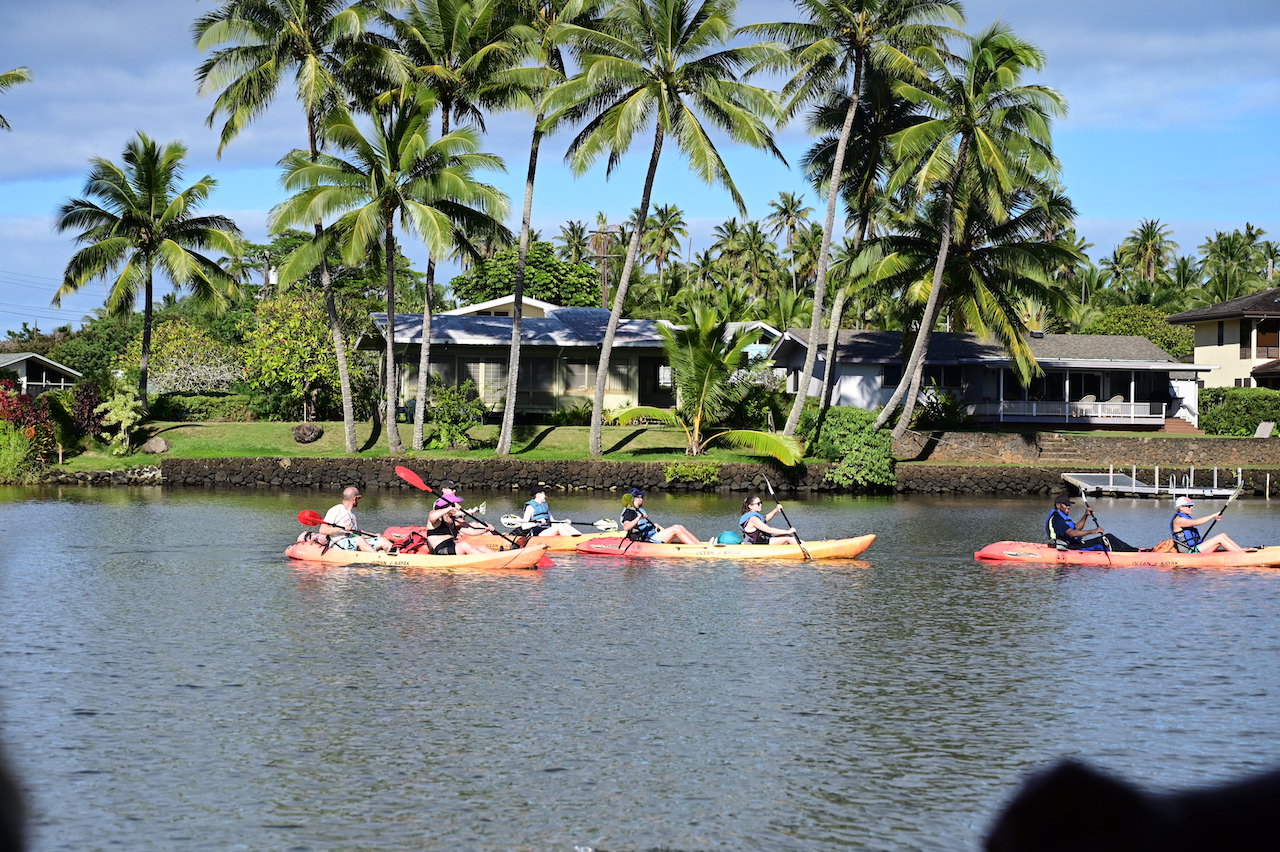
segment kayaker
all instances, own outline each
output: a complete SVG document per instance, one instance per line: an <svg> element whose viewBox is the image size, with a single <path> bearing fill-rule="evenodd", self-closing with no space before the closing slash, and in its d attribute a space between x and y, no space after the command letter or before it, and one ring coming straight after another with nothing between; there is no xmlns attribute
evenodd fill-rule
<svg viewBox="0 0 1280 852"><path fill-rule="evenodd" d="M1062 494L1055 498L1053 509L1046 519L1045 526L1049 544L1061 549L1082 550L1109 550L1117 552L1135 552L1137 549L1098 526L1092 529L1085 529L1088 518L1094 515L1092 507L1086 507L1084 516L1077 522L1072 521L1069 509L1074 504L1068 495Z"/></svg>
<svg viewBox="0 0 1280 852"><path fill-rule="evenodd" d="M481 543L465 540L469 536L483 534L487 529L470 525L461 508L462 499L451 491L443 494L429 513L427 520L427 540L433 554L457 554L461 555L489 553L496 552L491 548Z"/></svg>
<svg viewBox="0 0 1280 852"><path fill-rule="evenodd" d="M374 551L389 551L393 545L390 541L380 536L365 536L354 533L360 528L355 510L362 496L360 489L354 486L347 486L342 492L342 501L329 509L317 533L327 537L327 545L345 550Z"/></svg>
<svg viewBox="0 0 1280 852"><path fill-rule="evenodd" d="M1196 527L1222 518L1221 512L1193 519L1189 511L1195 504L1190 496L1179 496L1175 502L1175 513L1170 521L1170 528L1173 539L1180 549L1190 552L1206 552L1220 551L1237 552L1245 550L1225 534L1219 534L1206 541L1201 541L1201 533Z"/></svg>
<svg viewBox="0 0 1280 852"><path fill-rule="evenodd" d="M779 503L766 514L762 513L762 498L757 495L744 498L742 505L742 514L739 520L739 525L747 542L751 544L797 544L794 527L782 529L769 526L768 522L784 508Z"/></svg>
<svg viewBox="0 0 1280 852"><path fill-rule="evenodd" d="M644 491L637 488L630 488L623 499L624 509L620 516L619 523L627 538L633 541L661 543L670 543L674 539L683 544L702 544L699 540L682 525L674 525L661 527L652 521L643 507Z"/></svg>
<svg viewBox="0 0 1280 852"><path fill-rule="evenodd" d="M531 489L531 498L525 505L522 527L528 534L536 536L566 536L579 535L578 530L567 520L558 521L552 517L549 507L545 490L540 486L536 486Z"/></svg>

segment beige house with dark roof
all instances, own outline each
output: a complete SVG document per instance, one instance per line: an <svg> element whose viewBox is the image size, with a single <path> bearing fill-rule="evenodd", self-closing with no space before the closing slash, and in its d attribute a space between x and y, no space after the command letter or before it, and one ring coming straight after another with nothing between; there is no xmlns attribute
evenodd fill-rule
<svg viewBox="0 0 1280 852"><path fill-rule="evenodd" d="M1280 288L1272 288L1261 292L1169 316L1168 322L1194 326L1194 364L1218 366L1218 370L1205 375L1205 387L1263 387L1280 389Z"/></svg>
<svg viewBox="0 0 1280 852"><path fill-rule="evenodd" d="M975 421L992 425L1087 426L1155 430L1178 427L1174 420L1197 424L1197 375L1216 368L1180 363L1143 336L1044 334L1033 332L1027 341L1043 373L1025 386L1018 381L1008 353L998 344L970 334L934 333L925 361L925 393L941 390L956 394ZM873 409L885 405L903 374L902 333L882 331L840 331L833 366L833 404ZM797 392L808 339L807 329L790 329L769 353L778 367L786 372L788 391ZM816 397L828 361L825 343L820 346L815 374L809 378L807 392Z"/></svg>
<svg viewBox="0 0 1280 852"><path fill-rule="evenodd" d="M17 375L18 387L19 392L35 396L49 390L70 388L82 377L81 373L44 356L29 352L0 353L0 370L11 371Z"/></svg>

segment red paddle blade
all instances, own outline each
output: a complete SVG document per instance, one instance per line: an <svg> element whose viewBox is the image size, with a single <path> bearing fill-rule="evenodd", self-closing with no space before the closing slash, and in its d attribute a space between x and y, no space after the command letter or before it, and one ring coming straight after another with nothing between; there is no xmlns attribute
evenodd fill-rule
<svg viewBox="0 0 1280 852"><path fill-rule="evenodd" d="M309 526L317 526L323 523L323 516L316 512L311 510L303 510L297 515L297 519L301 524Z"/></svg>
<svg viewBox="0 0 1280 852"><path fill-rule="evenodd" d="M433 494L433 490L422 480L420 476L413 471L403 466L397 466L394 470L399 477L416 488Z"/></svg>
<svg viewBox="0 0 1280 852"><path fill-rule="evenodd" d="M540 569L550 568L554 564L552 560L545 552L536 564L536 567Z"/></svg>

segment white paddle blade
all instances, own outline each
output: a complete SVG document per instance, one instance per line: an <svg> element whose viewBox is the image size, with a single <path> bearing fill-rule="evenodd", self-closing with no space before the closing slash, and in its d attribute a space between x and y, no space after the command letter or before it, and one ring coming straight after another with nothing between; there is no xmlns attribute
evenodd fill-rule
<svg viewBox="0 0 1280 852"><path fill-rule="evenodd" d="M487 507L487 503L482 503L477 506L464 511L474 515L481 515L485 514Z"/></svg>
<svg viewBox="0 0 1280 852"><path fill-rule="evenodd" d="M514 529L522 526L523 521L520 515L513 514L506 514L501 517L500 521L505 527Z"/></svg>
<svg viewBox="0 0 1280 852"><path fill-rule="evenodd" d="M601 531L615 531L618 529L618 525L616 521L609 519L599 519L592 524L592 526Z"/></svg>

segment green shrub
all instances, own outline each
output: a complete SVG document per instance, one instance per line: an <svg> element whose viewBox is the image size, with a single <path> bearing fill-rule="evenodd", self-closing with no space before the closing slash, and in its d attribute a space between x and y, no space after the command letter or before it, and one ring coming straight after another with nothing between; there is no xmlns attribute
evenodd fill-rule
<svg viewBox="0 0 1280 852"><path fill-rule="evenodd" d="M429 376L429 421L435 430L435 436L426 444L430 448L445 448L466 446L468 442L467 431L482 422L487 409L478 396L474 382L469 379L456 387L447 385L435 374Z"/></svg>
<svg viewBox="0 0 1280 852"><path fill-rule="evenodd" d="M551 412L547 419L550 424L556 426L590 426L593 403L585 401L575 406Z"/></svg>
<svg viewBox="0 0 1280 852"><path fill-rule="evenodd" d="M118 391L95 410L101 415L104 427L116 426L116 430L110 440L113 455L126 455L131 451L133 434L144 418L143 406L135 389L130 388Z"/></svg>
<svg viewBox="0 0 1280 852"><path fill-rule="evenodd" d="M1205 406L1207 389L1201 392L1201 410L1199 425L1207 434L1244 437L1252 437L1261 421L1280 421L1280 391L1263 388L1224 388L1220 404ZM1216 394L1208 398L1209 403L1216 401Z"/></svg>
<svg viewBox="0 0 1280 852"><path fill-rule="evenodd" d="M184 392L176 392L161 395L155 398L150 409L150 417L155 420L172 421L242 421L255 419L249 395L229 393L215 393L203 394Z"/></svg>
<svg viewBox="0 0 1280 852"><path fill-rule="evenodd" d="M706 485L718 485L721 480L721 471L720 464L714 461L684 462L670 462L663 467L664 477L668 483L682 482L699 483Z"/></svg>
<svg viewBox="0 0 1280 852"><path fill-rule="evenodd" d="M820 437L807 448L808 455L834 462L825 475L827 480L843 486L890 487L896 483L891 433L887 430L873 430L875 412L853 407L832 406L827 411ZM818 410L817 405L810 405L803 412L798 430L801 435L812 436L816 426Z"/></svg>
<svg viewBox="0 0 1280 852"><path fill-rule="evenodd" d="M28 460L29 442L24 430L10 421L0 420L0 483L16 483L25 480L31 472L30 464Z"/></svg>

